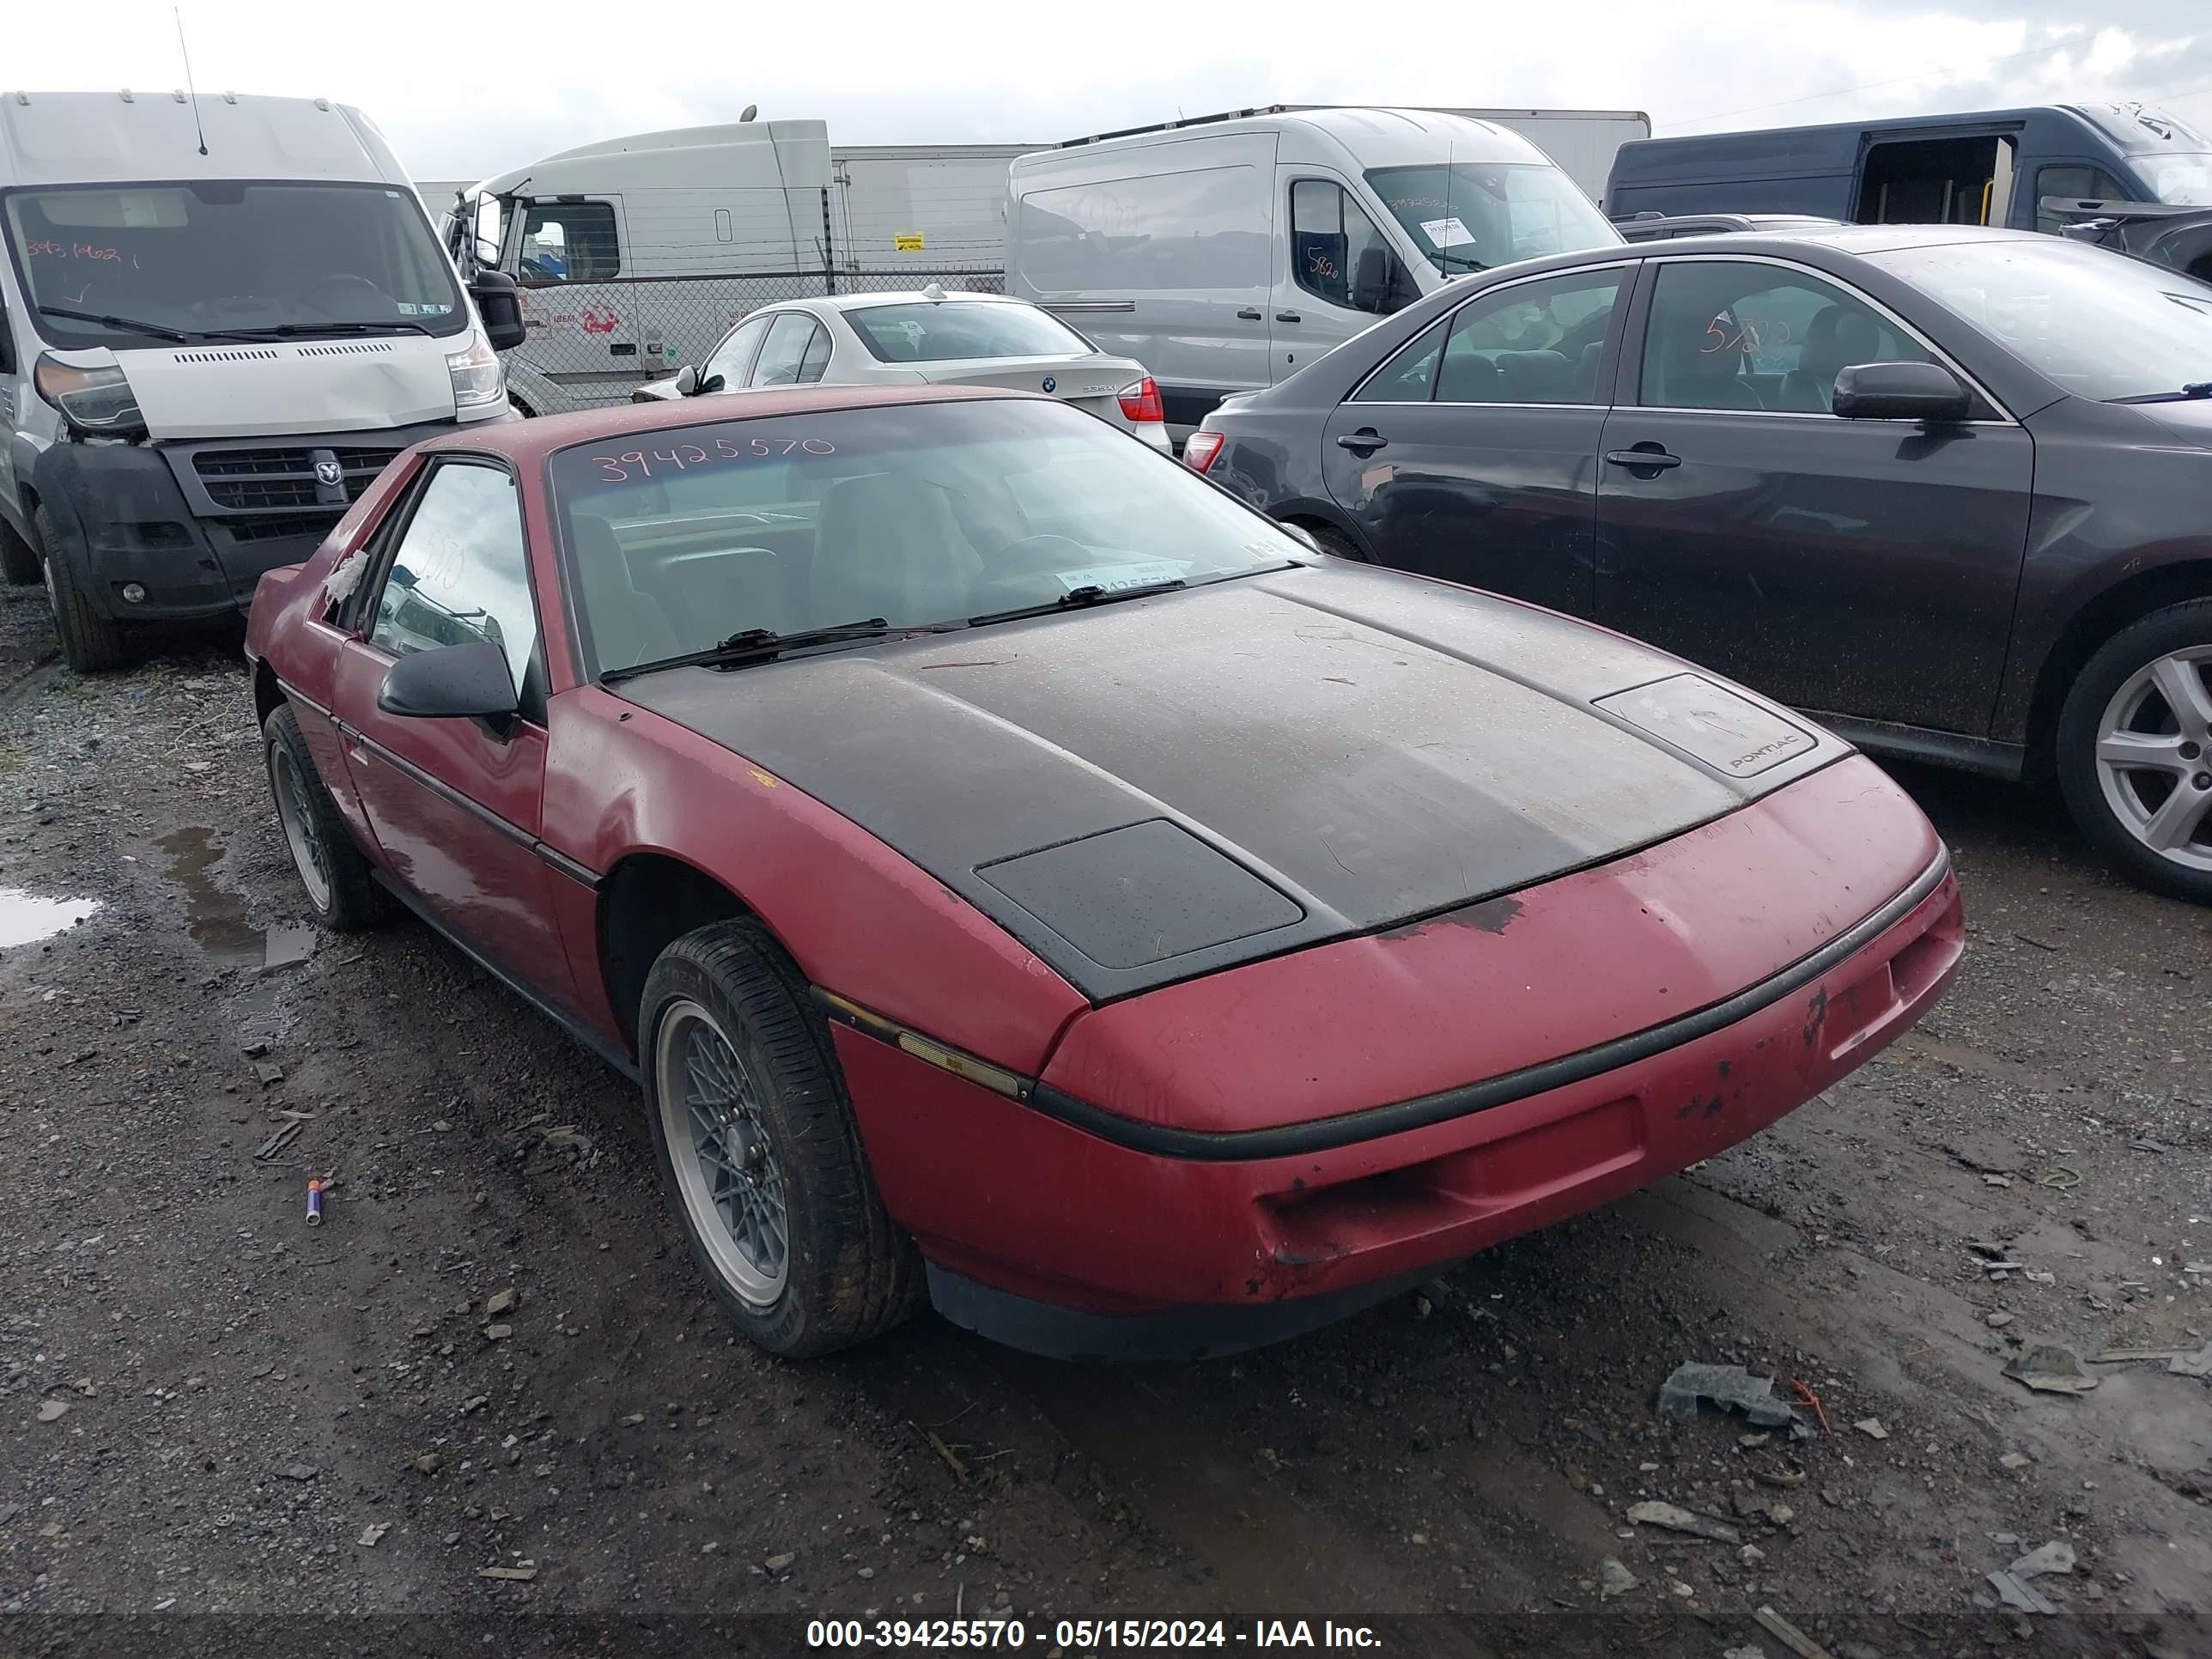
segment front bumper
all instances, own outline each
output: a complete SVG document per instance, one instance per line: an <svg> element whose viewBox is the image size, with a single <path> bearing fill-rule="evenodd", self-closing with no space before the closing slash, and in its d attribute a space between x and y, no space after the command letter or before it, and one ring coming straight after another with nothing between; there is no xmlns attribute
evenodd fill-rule
<svg viewBox="0 0 2212 1659"><path fill-rule="evenodd" d="M263 573L309 558L349 506L404 447L455 429L455 422L441 422L344 433L135 443L56 443L41 453L33 479L59 546L47 551L69 562L80 589L106 617L123 623L214 618L246 611ZM317 462L334 464L341 475L335 485L317 480ZM135 604L123 596L131 583L145 590Z"/></svg>
<svg viewBox="0 0 2212 1659"><path fill-rule="evenodd" d="M929 1264L933 1297L949 1319L1013 1346L1062 1357L1189 1359L1256 1346L1327 1323L1474 1252L1627 1194L1746 1139L1834 1083L1915 1023L1942 994L1963 951L1963 913L1947 858L1829 951L1711 1009L1624 1040L1625 1060L1557 1069L1581 1055L1470 1087L1472 1103L1407 1102L1313 1126L1297 1147L1263 1133L1246 1158L1235 1134L1176 1146L1107 1127L1043 1089L1027 1102L987 1091L849 1024L834 1030L870 1158L890 1212L915 1232Z"/></svg>

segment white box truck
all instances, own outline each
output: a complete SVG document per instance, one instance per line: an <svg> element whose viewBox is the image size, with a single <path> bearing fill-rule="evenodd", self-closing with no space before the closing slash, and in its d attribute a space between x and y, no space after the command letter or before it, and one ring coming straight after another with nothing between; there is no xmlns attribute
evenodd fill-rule
<svg viewBox="0 0 2212 1659"><path fill-rule="evenodd" d="M529 339L506 357L512 397L525 413L542 415L623 403L641 383L704 360L734 323L763 304L834 293L925 287L1000 292L1004 283L1007 167L1025 145L830 147L823 121L748 122L631 136L580 147L485 180L439 205L447 245L464 265L501 270L519 282Z"/></svg>
<svg viewBox="0 0 2212 1659"><path fill-rule="evenodd" d="M0 568L11 582L47 581L65 660L84 672L120 665L133 624L231 616L246 606L264 571L304 559L390 459L415 441L510 415L495 348L521 337L514 284L497 276L466 288L441 248L407 175L367 116L323 99L5 91L0 98Z"/></svg>

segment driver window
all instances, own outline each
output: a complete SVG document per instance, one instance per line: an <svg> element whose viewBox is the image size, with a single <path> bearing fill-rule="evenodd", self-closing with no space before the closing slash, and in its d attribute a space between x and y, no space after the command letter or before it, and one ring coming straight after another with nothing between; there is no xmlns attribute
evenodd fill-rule
<svg viewBox="0 0 2212 1659"><path fill-rule="evenodd" d="M539 283L603 282L619 274L621 262L614 210L611 203L585 202L532 203L529 207L521 237L520 273L523 280Z"/></svg>
<svg viewBox="0 0 2212 1659"><path fill-rule="evenodd" d="M528 580L526 554L515 480L505 469L471 462L441 463L430 477L393 553L369 631L368 643L396 657L448 645L486 641L498 645L507 657L520 697L537 641L537 622Z"/></svg>
<svg viewBox="0 0 2212 1659"><path fill-rule="evenodd" d="M1338 183L1311 179L1296 181L1291 187L1292 270L1297 285L1331 304L1356 309L1352 292L1362 253L1370 248L1381 249L1387 263L1395 258L1372 221Z"/></svg>
<svg viewBox="0 0 2212 1659"><path fill-rule="evenodd" d="M1863 301L1820 279L1769 265L1695 261L1662 265L1653 299L1644 357L1641 404L1650 407L1825 414L1830 412L1836 375L1845 367L1873 362L1931 361L1917 343Z"/></svg>
<svg viewBox="0 0 2212 1659"><path fill-rule="evenodd" d="M811 315L799 312L785 312L775 316L755 370L753 383L757 387L801 384L813 336L820 331Z"/></svg>

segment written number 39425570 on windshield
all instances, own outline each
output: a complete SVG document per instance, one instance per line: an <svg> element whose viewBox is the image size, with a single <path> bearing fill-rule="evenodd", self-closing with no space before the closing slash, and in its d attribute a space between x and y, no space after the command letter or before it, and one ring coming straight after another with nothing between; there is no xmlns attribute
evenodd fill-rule
<svg viewBox="0 0 2212 1659"><path fill-rule="evenodd" d="M818 457L836 453L835 443L821 438L757 437L741 441L716 438L712 451L698 444L684 443L669 450L629 451L615 456L593 456L592 460L603 469L603 482L628 482L633 470L650 478L653 462L683 471L691 467L737 460L787 456L799 453Z"/></svg>

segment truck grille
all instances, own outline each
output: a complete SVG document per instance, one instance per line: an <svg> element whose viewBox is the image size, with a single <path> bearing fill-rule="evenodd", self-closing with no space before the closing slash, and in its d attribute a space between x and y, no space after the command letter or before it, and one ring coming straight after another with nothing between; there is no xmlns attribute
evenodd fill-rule
<svg viewBox="0 0 2212 1659"><path fill-rule="evenodd" d="M244 543L305 535L325 536L337 523L341 515L334 510L320 514L274 514L243 518L226 523L222 526L234 542Z"/></svg>
<svg viewBox="0 0 2212 1659"><path fill-rule="evenodd" d="M313 451L304 447L210 450L195 453L192 464L204 489L216 507L233 511L264 511L318 507L319 503ZM343 471L347 501L356 500L399 451L392 447L348 447L331 450Z"/></svg>

